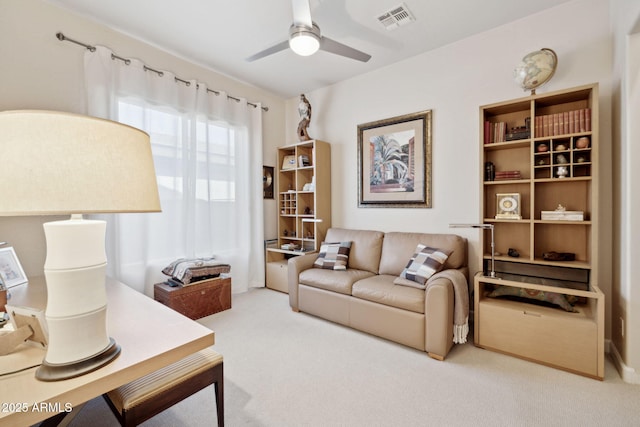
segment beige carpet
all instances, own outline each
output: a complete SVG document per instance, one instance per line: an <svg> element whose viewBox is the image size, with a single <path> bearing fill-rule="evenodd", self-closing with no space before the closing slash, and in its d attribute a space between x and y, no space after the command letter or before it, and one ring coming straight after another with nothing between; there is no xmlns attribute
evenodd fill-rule
<svg viewBox="0 0 640 427"><path fill-rule="evenodd" d="M455 346L444 362L433 360L424 353L343 327L302 313L293 313L288 304L288 295L265 289L257 289L233 297L233 309L199 320L216 332L216 350L225 356L225 413L227 426L275 426L279 427L326 426L640 426L640 386L623 383L612 364L607 361L605 382L594 380L476 348L471 343ZM209 387L143 424L147 426L213 426L216 422L213 388ZM70 426L106 427L118 425L102 399L94 399L78 415Z"/></svg>

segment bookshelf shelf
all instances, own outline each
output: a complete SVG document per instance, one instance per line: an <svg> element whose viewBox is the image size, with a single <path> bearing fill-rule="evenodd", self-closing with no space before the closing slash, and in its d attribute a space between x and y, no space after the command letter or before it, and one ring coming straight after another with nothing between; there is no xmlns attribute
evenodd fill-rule
<svg viewBox="0 0 640 427"><path fill-rule="evenodd" d="M278 191L278 238L274 245L266 249L266 287L288 293L287 274L287 258L319 250L319 246L327 230L331 225L331 160L330 143L318 140L311 140L280 147L277 151L277 162L276 187Z"/></svg>
<svg viewBox="0 0 640 427"><path fill-rule="evenodd" d="M512 274L515 280L495 280L480 274L475 277L475 345L509 354L602 380L604 373L604 297L597 284L598 248L598 85L594 84L480 107L481 153L481 168L484 172L481 188L480 214L483 221L494 225L497 275ZM532 303L486 297L498 284L510 288L542 289L528 286L534 278L545 284L570 280L584 285L583 304L576 306L582 317L557 309L538 310ZM521 219L496 219L496 199L505 193L519 194ZM555 211L560 204L568 211L578 211L580 220L542 220L542 212ZM487 272L491 251L490 240L481 236L481 263ZM550 285L545 290L564 295L573 294L560 286ZM555 348L562 348L562 340L574 342L576 348L566 347L561 355ZM542 313L539 318L523 316L523 310ZM554 254L566 254L571 261L558 261ZM505 141L509 135L526 135L516 140ZM512 257L507 255L514 248L520 256ZM551 346L549 350L539 351L543 346ZM541 341L540 335L545 335L545 343Z"/></svg>

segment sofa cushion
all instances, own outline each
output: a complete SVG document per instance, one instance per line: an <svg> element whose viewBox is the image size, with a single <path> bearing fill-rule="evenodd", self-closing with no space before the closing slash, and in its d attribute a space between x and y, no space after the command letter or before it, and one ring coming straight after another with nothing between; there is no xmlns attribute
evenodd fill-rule
<svg viewBox="0 0 640 427"><path fill-rule="evenodd" d="M354 269L368 271L377 275L378 271L384 235L381 231L360 230L355 230L336 228L330 228L327 232L324 240L328 242L332 242L351 241L352 243L349 256L348 267Z"/></svg>
<svg viewBox="0 0 640 427"><path fill-rule="evenodd" d="M457 269L467 265L467 260L466 239L454 234L436 234L401 232L387 232L384 237L380 261L379 273L396 276L400 276L414 252L418 244L422 244L443 250L447 250L451 252L444 266L444 269L452 268Z"/></svg>
<svg viewBox="0 0 640 427"><path fill-rule="evenodd" d="M417 287L421 289L425 289L427 280L436 273L442 270L451 251L429 247L422 244L418 244L413 255L407 265L398 278L393 283L406 286Z"/></svg>
<svg viewBox="0 0 640 427"><path fill-rule="evenodd" d="M334 243L322 242L320 248L319 254L313 266L317 268L320 268L332 270L346 270L348 261L351 244L351 242L340 242Z"/></svg>
<svg viewBox="0 0 640 427"><path fill-rule="evenodd" d="M353 284L352 292L352 296L358 298L397 308L411 311L417 313L424 314L425 306L425 290L403 286L396 286L393 282L396 276L386 275L377 275L360 280Z"/></svg>
<svg viewBox="0 0 640 427"><path fill-rule="evenodd" d="M304 285L336 292L351 296L353 283L361 279L373 276L373 273L361 270L349 269L342 271L329 270L314 268L310 268L299 273L299 283Z"/></svg>

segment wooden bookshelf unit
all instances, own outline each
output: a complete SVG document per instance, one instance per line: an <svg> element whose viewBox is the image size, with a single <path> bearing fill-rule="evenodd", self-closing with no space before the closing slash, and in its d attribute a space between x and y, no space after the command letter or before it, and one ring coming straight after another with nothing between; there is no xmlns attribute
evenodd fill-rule
<svg viewBox="0 0 640 427"><path fill-rule="evenodd" d="M329 143L318 140L310 140L278 148L277 173L278 227L277 243L266 248L266 287L283 292L288 292L287 275L287 264L288 258L311 252L318 251L327 230L331 225L331 152Z"/></svg>
<svg viewBox="0 0 640 427"><path fill-rule="evenodd" d="M480 107L481 165L483 172L480 213L483 223L494 224L497 280L480 273L475 279L475 345L600 379L604 377L604 296L598 287L598 84L592 84L570 89L532 96ZM573 312L502 298L487 298L487 290L496 286L506 286L579 297L582 301ZM500 200L505 195L513 195L520 205L512 219L504 217ZM488 272L491 247L489 235L481 236L481 263ZM559 219L562 208L582 215ZM566 286L566 283L582 283L583 287ZM514 257L508 255L510 249L519 255ZM501 273L509 276L511 280L501 279ZM559 213L548 220L550 212Z"/></svg>

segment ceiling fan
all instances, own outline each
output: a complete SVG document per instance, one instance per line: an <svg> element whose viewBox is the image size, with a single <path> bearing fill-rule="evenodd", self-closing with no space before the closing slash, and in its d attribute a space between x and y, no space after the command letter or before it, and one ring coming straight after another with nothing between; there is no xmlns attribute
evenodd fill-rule
<svg viewBox="0 0 640 427"><path fill-rule="evenodd" d="M367 62L371 56L363 52L321 35L321 31L317 24L312 21L311 16L309 2L308 0L292 0L293 16L293 23L289 30L289 40L286 40L246 58L247 61L251 62L283 50L289 47L297 54L303 56L308 56L314 54L318 49L328 52L363 62Z"/></svg>

